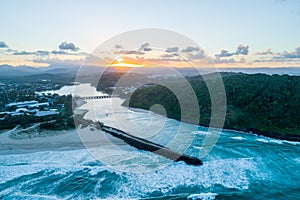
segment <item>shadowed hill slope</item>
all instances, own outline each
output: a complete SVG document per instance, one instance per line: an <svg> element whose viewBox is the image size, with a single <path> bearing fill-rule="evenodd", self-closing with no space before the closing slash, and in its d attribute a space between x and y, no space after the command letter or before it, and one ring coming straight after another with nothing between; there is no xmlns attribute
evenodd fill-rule
<svg viewBox="0 0 300 200"><path fill-rule="evenodd" d="M231 73L223 73L222 76L226 92L227 100L227 113L224 128L233 129L246 131L250 131L279 139L300 140L300 87L300 76L278 75L253 74ZM160 85L156 85L151 87L143 87L135 91L130 100L125 102L124 105L148 110L153 104L162 104L166 110L168 117L179 120L181 119L180 106L176 97L170 90ZM210 121L211 105L209 92L203 79L200 77L192 77L188 78L198 98L200 110L200 115L199 125L208 126ZM180 83L173 82L179 86L180 88ZM213 75L209 81L213 81Z"/></svg>

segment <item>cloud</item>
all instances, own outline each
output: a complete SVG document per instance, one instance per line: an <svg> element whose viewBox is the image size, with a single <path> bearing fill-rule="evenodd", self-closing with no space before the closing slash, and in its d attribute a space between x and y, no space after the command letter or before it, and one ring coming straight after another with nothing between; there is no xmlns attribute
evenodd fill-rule
<svg viewBox="0 0 300 200"><path fill-rule="evenodd" d="M146 54L142 51L150 51L153 49L151 48L150 47L150 43L147 42L147 43L142 44L138 50L119 50L125 47L121 46L123 45L118 44L117 43L114 47L115 50L116 48L115 54L132 54L141 55Z"/></svg>
<svg viewBox="0 0 300 200"><path fill-rule="evenodd" d="M233 55L235 55L235 53L231 53L226 50L221 50L220 54L215 54L215 57L219 58L222 57L229 57Z"/></svg>
<svg viewBox="0 0 300 200"><path fill-rule="evenodd" d="M8 48L8 46L4 41L0 41L0 48Z"/></svg>
<svg viewBox="0 0 300 200"><path fill-rule="evenodd" d="M51 52L51 54L58 55L68 55L81 56L85 56L89 55L88 53L84 52L72 52L60 50L54 50L50 52L49 51L49 55Z"/></svg>
<svg viewBox="0 0 300 200"><path fill-rule="evenodd" d="M8 48L0 48L0 55L11 55L16 52L18 51Z"/></svg>
<svg viewBox="0 0 300 200"><path fill-rule="evenodd" d="M189 55L189 59L202 59L206 58L206 56L204 52L204 50L200 49L202 50L198 50L200 51L195 54L191 54Z"/></svg>
<svg viewBox="0 0 300 200"><path fill-rule="evenodd" d="M168 47L166 50L166 52L170 53L174 52L178 52L179 48L177 47Z"/></svg>
<svg viewBox="0 0 300 200"><path fill-rule="evenodd" d="M248 45L244 45L240 44L237 48L236 53L234 54L241 55L248 55L249 51L249 46Z"/></svg>
<svg viewBox="0 0 300 200"><path fill-rule="evenodd" d="M44 56L48 56L52 54L55 55L74 55L83 56L88 55L84 52L74 52L74 53L66 51L60 50L54 50L50 52L49 51L39 50L31 52L32 51L22 51L12 50L9 52L12 52L12 55L22 56L23 55L29 55Z"/></svg>
<svg viewBox="0 0 300 200"><path fill-rule="evenodd" d="M271 56L266 57L262 57L258 59L254 60L254 62L289 62L298 61L300 58L300 47L298 47L294 49L294 51L289 52L287 51L274 53L270 51L262 52L263 53L257 53L257 55L267 55L268 52Z"/></svg>
<svg viewBox="0 0 300 200"><path fill-rule="evenodd" d="M146 51L150 51L153 50L149 47L146 47L142 50Z"/></svg>
<svg viewBox="0 0 300 200"><path fill-rule="evenodd" d="M226 59L218 59L220 58L216 59L215 58L214 63L217 64L232 63L236 63L236 60L234 58Z"/></svg>
<svg viewBox="0 0 300 200"><path fill-rule="evenodd" d="M79 49L80 48L76 47L74 43L71 43L63 42L59 45L59 49L61 50L65 50L78 51Z"/></svg>
<svg viewBox="0 0 300 200"><path fill-rule="evenodd" d="M13 53L14 51L13 55L31 55L44 56L48 56L50 53L47 51L42 51L40 50L32 52L26 51L15 51L14 49Z"/></svg>
<svg viewBox="0 0 300 200"><path fill-rule="evenodd" d="M166 58L170 58L180 56L176 53L171 53L173 54L164 54L159 57Z"/></svg>
<svg viewBox="0 0 300 200"><path fill-rule="evenodd" d="M35 52L21 51L17 52L14 52L13 55L35 55Z"/></svg>
<svg viewBox="0 0 300 200"><path fill-rule="evenodd" d="M147 51L151 51L153 49L150 48L150 44L149 43L145 43L143 44L142 44L139 50Z"/></svg>
<svg viewBox="0 0 300 200"><path fill-rule="evenodd" d="M51 59L47 58L45 59L38 59L28 60L26 61L31 61L35 63L40 63L54 65L81 65L84 60L85 59L80 59L74 60L76 59L62 59L64 60L57 58L53 58Z"/></svg>
<svg viewBox="0 0 300 200"><path fill-rule="evenodd" d="M264 52L259 52L255 54L257 55L262 55L262 56L252 62L293 62L297 61L298 62L300 58L300 46L291 51L276 52L272 52L271 49L268 49Z"/></svg>
<svg viewBox="0 0 300 200"><path fill-rule="evenodd" d="M185 53L184 57L186 57L186 59L195 60L199 59L203 59L207 57L206 56L204 50L199 48L200 47L198 47L189 46L185 48L180 51ZM176 51L174 50L178 51L178 47L170 47L172 48L169 48L165 51L169 50L167 51Z"/></svg>
<svg viewBox="0 0 300 200"><path fill-rule="evenodd" d="M118 44L117 44L113 47L116 49L124 48L121 46L123 45Z"/></svg>
<svg viewBox="0 0 300 200"><path fill-rule="evenodd" d="M35 52L37 54L35 55L42 56L48 56L50 53L51 52L39 50Z"/></svg>
<svg viewBox="0 0 300 200"><path fill-rule="evenodd" d="M131 50L124 50L120 51L113 52L116 54L133 54L140 55L144 55L145 53L141 51Z"/></svg>
<svg viewBox="0 0 300 200"><path fill-rule="evenodd" d="M239 63L246 63L246 59L243 57L241 58L240 59Z"/></svg>
<svg viewBox="0 0 300 200"><path fill-rule="evenodd" d="M261 59L263 58L259 59L253 60L254 63L258 63L269 62L277 62L277 60L271 59Z"/></svg>
<svg viewBox="0 0 300 200"><path fill-rule="evenodd" d="M179 58L162 58L160 59L155 59L158 61L162 61L165 62L163 61L176 62L180 62L183 60ZM153 60L155 60L154 58Z"/></svg>
<svg viewBox="0 0 300 200"><path fill-rule="evenodd" d="M230 52L226 50L220 50L222 51L218 54L215 54L215 57L218 58L225 57L229 57L235 55L248 55L249 51L249 46L247 45L240 44L237 48L235 52Z"/></svg>
<svg viewBox="0 0 300 200"><path fill-rule="evenodd" d="M50 53L49 51L40 51L42 50L34 51L23 51L11 50L12 53L13 51L13 55L21 56L28 55L44 56L48 56Z"/></svg>
<svg viewBox="0 0 300 200"><path fill-rule="evenodd" d="M273 53L271 49L272 48L269 48L264 51L262 52L256 52L255 55L272 55Z"/></svg>
<svg viewBox="0 0 300 200"><path fill-rule="evenodd" d="M201 48L197 47L188 46L187 48L180 50L183 52L190 52L199 51L200 49Z"/></svg>
<svg viewBox="0 0 300 200"><path fill-rule="evenodd" d="M207 57L203 54L201 53L200 53L198 54L192 54L188 57L191 59L203 59Z"/></svg>
<svg viewBox="0 0 300 200"><path fill-rule="evenodd" d="M50 52L53 54L66 55L68 54L68 52L61 50L54 50Z"/></svg>
<svg viewBox="0 0 300 200"><path fill-rule="evenodd" d="M151 48L150 47L150 43L147 42L147 43L142 44L138 50L120 50L120 48L124 48L121 45L117 44L113 47L116 49L118 50L113 53L117 54L130 54L143 55L146 53L143 51L150 51L153 49Z"/></svg>
<svg viewBox="0 0 300 200"><path fill-rule="evenodd" d="M242 58L238 61L233 58L224 59L216 58L218 59L214 59L214 63L217 64L226 64L241 63L246 63L246 59L244 58Z"/></svg>
<svg viewBox="0 0 300 200"><path fill-rule="evenodd" d="M167 62L165 61L170 62L179 62L183 61L179 58L163 57L165 58L155 58L145 59L146 61L155 62Z"/></svg>
<svg viewBox="0 0 300 200"><path fill-rule="evenodd" d="M291 62L295 62L295 60L298 64L299 61L292 58L280 58L276 57L278 58L262 58L254 60L253 61L253 62L258 63L278 63Z"/></svg>
<svg viewBox="0 0 300 200"><path fill-rule="evenodd" d="M296 47L298 48L295 48L295 50L291 52L284 51L283 53L279 54L279 58L300 58L300 47Z"/></svg>

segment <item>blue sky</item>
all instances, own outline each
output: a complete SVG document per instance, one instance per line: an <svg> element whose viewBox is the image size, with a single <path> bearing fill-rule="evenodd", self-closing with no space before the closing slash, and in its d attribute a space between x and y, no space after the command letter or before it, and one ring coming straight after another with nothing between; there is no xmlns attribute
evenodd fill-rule
<svg viewBox="0 0 300 200"><path fill-rule="evenodd" d="M282 56L280 61L284 62L288 58L291 66L299 64L300 53L297 49L300 45L300 0L242 0L214 0L210 1L192 0L119 0L101 1L97 0L73 1L46 0L42 1L34 0L21 1L15 0L2 0L0 4L1 8L0 17L0 42L4 42L9 48L18 51L34 51L41 50L46 51L61 50L58 46L64 42L72 43L83 52L90 52L103 42L111 37L126 31L143 28L158 28L169 29L185 35L197 42L210 55L220 54L221 49L230 53L235 52L237 47L241 44L248 47L249 53L244 57L249 62L259 59L258 54L267 51L272 52L268 58L270 63L276 55ZM1 48L0 57L1 64L15 59L22 63L22 59L29 60L25 57L11 56ZM234 60L234 57L224 56L224 58Z"/></svg>

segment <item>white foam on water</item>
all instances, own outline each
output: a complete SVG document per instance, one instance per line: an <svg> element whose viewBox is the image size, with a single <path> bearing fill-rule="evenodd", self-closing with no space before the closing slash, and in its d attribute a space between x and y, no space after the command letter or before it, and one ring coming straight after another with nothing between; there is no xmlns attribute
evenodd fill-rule
<svg viewBox="0 0 300 200"><path fill-rule="evenodd" d="M216 193L209 193L211 192L207 193L193 194L192 194L187 197L188 200L214 200L217 195Z"/></svg>
<svg viewBox="0 0 300 200"><path fill-rule="evenodd" d="M39 200L43 199L44 200L57 200L62 199L57 197L44 195L32 194L28 194L20 192L15 195L13 196L15 197L19 197L16 199L28 199L35 200L35 199Z"/></svg>
<svg viewBox="0 0 300 200"><path fill-rule="evenodd" d="M239 136L233 136L235 137L230 137L231 139L238 140L246 140L246 138Z"/></svg>
<svg viewBox="0 0 300 200"><path fill-rule="evenodd" d="M71 151L52 151L12 155L0 155L0 182L7 181L25 175L33 174L45 170L42 176L32 179L25 180L24 184L30 184L30 181L38 181L34 179L41 179L45 178L50 174L72 174L88 167L90 175L94 175L103 170L112 171L122 176L126 182L122 181L113 186L118 189L117 196L111 199L134 198L138 198L143 197L148 194L160 192L165 195L170 195L177 187L191 187L195 186L203 188L210 188L216 185L221 185L226 188L232 188L240 190L248 189L253 180L263 179L266 175L261 170L263 169L257 164L260 163L251 158L229 159L225 159L207 162L202 166L197 167L188 165L182 162L176 163L172 162L160 169L156 167L146 173L140 173L136 174L127 172L123 173L116 171L108 166L87 166L86 163L95 161L86 150L75 150ZM144 163L141 157L131 161L131 165L127 165L132 172L146 169L138 163ZM152 163L157 164L154 159L161 158L148 152L142 152L147 156L151 157L148 164ZM1 192L0 195L7 194L13 194L17 188L11 187L6 190ZM140 154L140 151L133 151L132 154ZM7 165L14 164L11 166Z"/></svg>
<svg viewBox="0 0 300 200"><path fill-rule="evenodd" d="M300 142L292 141L290 141L284 140L284 142L289 144L296 145L300 145Z"/></svg>
<svg viewBox="0 0 300 200"><path fill-rule="evenodd" d="M207 131L193 131L192 133L196 135L204 135L211 134Z"/></svg>
<svg viewBox="0 0 300 200"><path fill-rule="evenodd" d="M86 150L75 150L71 151L47 151L32 153L21 154L5 155L0 155L0 184L7 181L21 176L28 175L39 172L45 170L52 169L57 170L54 172L58 174L65 173L68 171L77 170L80 168L85 167L86 163L94 161L94 158L91 157Z"/></svg>
<svg viewBox="0 0 300 200"><path fill-rule="evenodd" d="M272 143L278 144L282 144L285 142L283 140L275 139L270 139L269 141Z"/></svg>
<svg viewBox="0 0 300 200"><path fill-rule="evenodd" d="M192 147L200 150L201 150L205 147L199 146L194 146Z"/></svg>
<svg viewBox="0 0 300 200"><path fill-rule="evenodd" d="M39 172L39 171L48 169L48 167L37 166L33 166L27 165L29 166L1 166L0 169L0 183L4 183L5 182L25 175L29 175L34 173Z"/></svg>
<svg viewBox="0 0 300 200"><path fill-rule="evenodd" d="M187 165L181 162L174 164L163 169L143 174L128 175L128 180L126 184L120 186L119 190L121 194L126 194L129 196L141 196L144 194L150 194L154 192L160 192L166 196L178 187L191 187L196 186L205 188L209 188L215 185L221 185L227 188L242 190L248 189L250 184L250 180L264 179L267 175L263 172L260 171L260 168L253 159L243 158L238 159L229 159L207 162L202 166L196 167Z"/></svg>
<svg viewBox="0 0 300 200"><path fill-rule="evenodd" d="M269 143L269 140L263 138L259 138L257 139L256 140L256 141L265 143Z"/></svg>
<svg viewBox="0 0 300 200"><path fill-rule="evenodd" d="M284 141L282 140L277 139L265 138L258 138L255 140L260 142L267 143L271 143L280 144L280 145L284 143Z"/></svg>
<svg viewBox="0 0 300 200"><path fill-rule="evenodd" d="M78 150L56 151L44 151L32 153L21 154L5 155L1 155L0 158L0 163L3 163L9 165L15 165L26 163L32 165L48 165L50 164L59 166L70 165L81 165L86 162L94 160L85 149L80 149L82 150Z"/></svg>
<svg viewBox="0 0 300 200"><path fill-rule="evenodd" d="M300 157L296 158L293 160L300 164Z"/></svg>

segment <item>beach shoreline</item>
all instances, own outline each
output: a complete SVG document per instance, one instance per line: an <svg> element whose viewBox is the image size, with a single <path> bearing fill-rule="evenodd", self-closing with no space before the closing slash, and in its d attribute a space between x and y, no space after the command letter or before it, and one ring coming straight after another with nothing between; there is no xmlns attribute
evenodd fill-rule
<svg viewBox="0 0 300 200"><path fill-rule="evenodd" d="M81 131L79 133L76 129L72 129L60 131L43 131L43 136L38 137L26 138L19 139L11 138L10 136L14 130L3 131L0 135L0 155L14 154L29 153L41 151L50 151L55 150L59 151L70 150L84 149L94 147L100 147L112 145L128 145L119 139L115 138L104 132L96 129L94 129L90 126L79 130ZM84 140L81 138L84 137Z"/></svg>

